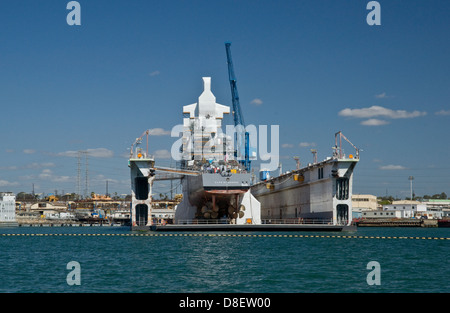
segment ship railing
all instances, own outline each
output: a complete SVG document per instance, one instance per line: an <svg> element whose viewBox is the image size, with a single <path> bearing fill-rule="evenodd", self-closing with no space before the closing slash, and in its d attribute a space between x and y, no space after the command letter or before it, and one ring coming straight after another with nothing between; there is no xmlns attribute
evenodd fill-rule
<svg viewBox="0 0 450 313"><path fill-rule="evenodd" d="M333 219L305 218L287 218L285 219L262 219L261 222L263 224L314 224L329 225L333 224ZM176 224L184 224L188 225L197 224L232 224L231 220L225 219L187 219L185 220L178 220Z"/></svg>
<svg viewBox="0 0 450 313"><path fill-rule="evenodd" d="M329 224L327 225L333 224L333 223L332 219L328 219L310 218L287 218L285 219L263 219L261 220L262 224L319 224L323 225Z"/></svg>
<svg viewBox="0 0 450 313"><path fill-rule="evenodd" d="M176 224L188 225L197 224L231 224L231 221L230 221L226 219L187 219L185 220L178 220Z"/></svg>

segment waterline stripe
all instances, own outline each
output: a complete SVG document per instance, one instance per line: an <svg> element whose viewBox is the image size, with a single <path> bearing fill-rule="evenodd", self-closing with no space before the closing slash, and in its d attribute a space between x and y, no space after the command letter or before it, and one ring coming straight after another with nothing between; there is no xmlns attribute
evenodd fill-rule
<svg viewBox="0 0 450 313"><path fill-rule="evenodd" d="M45 233L17 234L12 233L10 234L0 234L3 237L17 236L19 237L42 236L48 237L65 236L105 236L128 237L251 237L255 238L258 237L281 238L334 238L357 239L402 239L425 240L450 240L450 237L421 237L389 236L361 236L339 235L310 235L288 234L290 235L282 234L234 234L192 233L138 233L140 234L132 233L121 234L111 233L104 233L84 234L80 233L76 234L72 233L60 234Z"/></svg>

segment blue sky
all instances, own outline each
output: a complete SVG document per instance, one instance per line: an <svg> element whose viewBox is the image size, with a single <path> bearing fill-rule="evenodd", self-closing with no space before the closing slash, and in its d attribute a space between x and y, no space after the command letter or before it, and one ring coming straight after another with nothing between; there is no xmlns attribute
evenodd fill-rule
<svg viewBox="0 0 450 313"><path fill-rule="evenodd" d="M89 150L89 191L104 193L107 179L110 193L130 194L129 174L126 155L133 141L147 129L156 129L150 139L150 151L156 154L159 164L170 165L167 153L176 139L167 135L167 131L182 121L182 106L196 102L202 90L202 76L212 76L212 89L219 103L231 106L224 42L230 40L242 109L247 125L280 125L280 151L283 170L295 169L294 156L299 156L303 165L312 161L311 147L317 149L319 160L331 155L335 132L340 130L363 152L355 173L354 192L409 197L409 176L414 176L414 191L418 195L446 192L450 196L449 134L450 128L450 39L450 1L381 1L381 26L369 26L366 21L368 0L338 1L334 0L294 1L239 0L209 1L198 0L122 1L81 0L81 26L69 26L66 22L68 1L2 1L0 12L0 102L2 116L0 127L0 191L31 192L34 183L36 193L76 192L77 162L74 151ZM164 192L166 187L161 184L155 191ZM345 146L346 152L352 152L351 146Z"/></svg>

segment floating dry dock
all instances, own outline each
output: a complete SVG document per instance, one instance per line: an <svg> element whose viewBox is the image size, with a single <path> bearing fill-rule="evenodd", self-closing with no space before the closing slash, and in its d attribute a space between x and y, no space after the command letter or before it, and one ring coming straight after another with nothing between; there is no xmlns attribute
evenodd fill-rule
<svg viewBox="0 0 450 313"><path fill-rule="evenodd" d="M221 130L223 115L231 113L229 107L216 103L216 99L211 90L211 78L203 77L204 89L197 102L183 107L184 116L180 168L164 168L155 164L155 160L148 152L148 131L136 140L131 147L129 163L132 189L131 222L131 230L163 231L353 231L357 228L351 224L352 208L351 203L353 170L359 160L359 151L341 132L335 133L335 144L333 156L319 162L317 160L300 169L299 163L297 169L273 178L265 176L257 183L252 183L252 174L244 166L233 159L234 150L230 142L232 136L225 135ZM177 205L173 219L163 221L156 219L153 211L152 194L153 184L157 172L175 174L179 175L183 188L182 201ZM348 141L356 150L355 155L344 155L342 148L342 138ZM140 146L145 135L147 135L147 146L145 150ZM218 148L213 150L210 146Z"/></svg>

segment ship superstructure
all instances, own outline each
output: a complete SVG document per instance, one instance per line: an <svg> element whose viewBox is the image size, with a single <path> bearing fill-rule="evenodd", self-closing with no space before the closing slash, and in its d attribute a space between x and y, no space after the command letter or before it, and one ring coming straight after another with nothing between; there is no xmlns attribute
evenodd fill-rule
<svg viewBox="0 0 450 313"><path fill-rule="evenodd" d="M197 102L189 105L183 106L183 114L188 117L183 118L183 126L182 157L183 167L187 167L199 169L203 165L202 160L208 160L209 162L224 161L228 159L232 150L230 147L230 142L222 131L222 126L223 114L230 114L230 107L216 103L216 99L211 90L211 77L203 77L204 89Z"/></svg>

